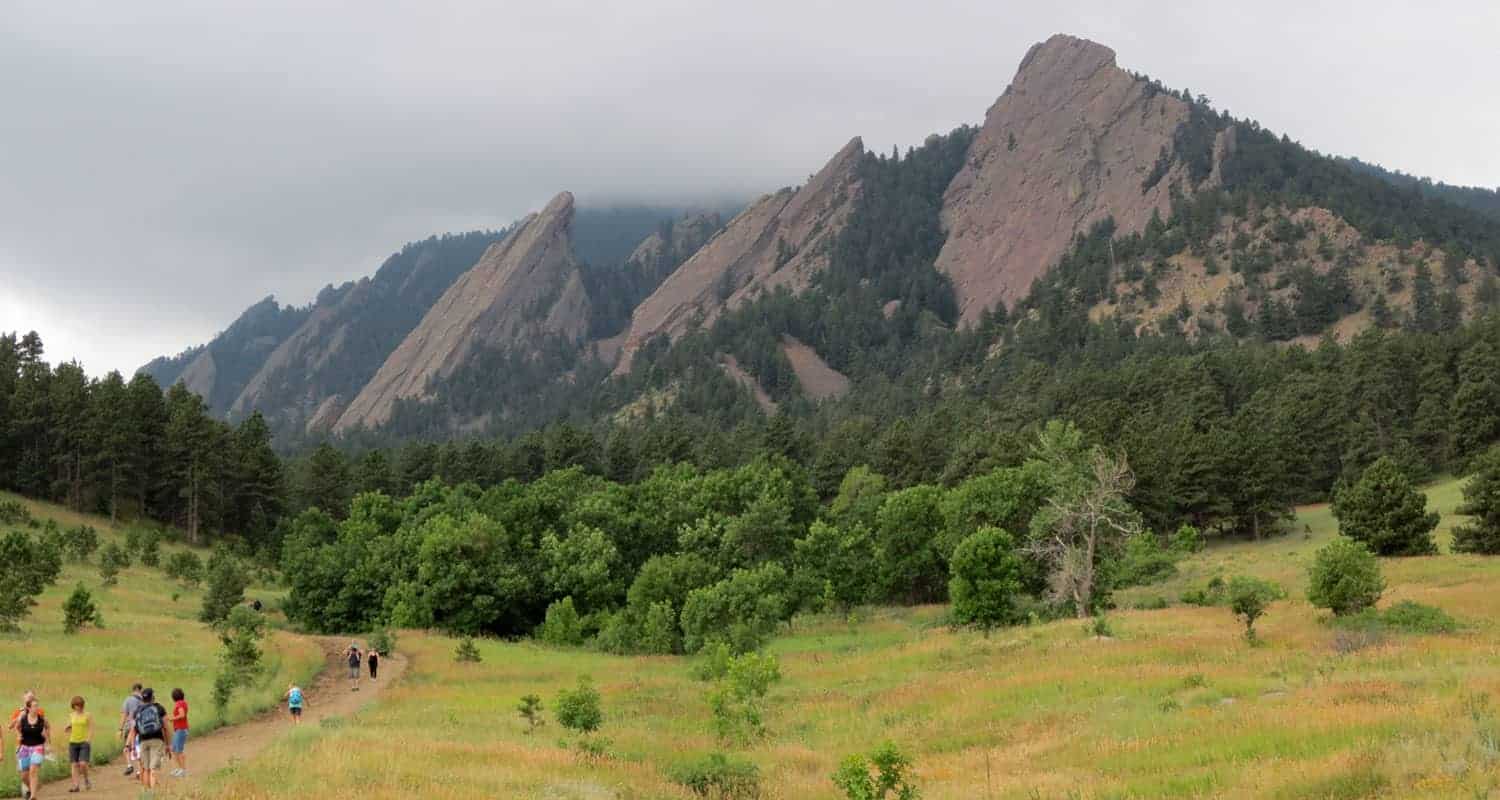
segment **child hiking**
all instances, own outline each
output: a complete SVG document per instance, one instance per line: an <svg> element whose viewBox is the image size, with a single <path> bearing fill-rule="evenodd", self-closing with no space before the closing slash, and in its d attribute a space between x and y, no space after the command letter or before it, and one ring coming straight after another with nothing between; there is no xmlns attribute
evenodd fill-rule
<svg viewBox="0 0 1500 800"><path fill-rule="evenodd" d="M294 683L290 685L285 697L288 707L289 714L294 725L300 724L305 702L304 696L300 687Z"/></svg>
<svg viewBox="0 0 1500 800"><path fill-rule="evenodd" d="M171 752L177 768L171 773L172 777L186 777L188 773L185 755L185 748L189 734L188 707L183 689L175 688L171 694L174 704L171 714L172 729Z"/></svg>

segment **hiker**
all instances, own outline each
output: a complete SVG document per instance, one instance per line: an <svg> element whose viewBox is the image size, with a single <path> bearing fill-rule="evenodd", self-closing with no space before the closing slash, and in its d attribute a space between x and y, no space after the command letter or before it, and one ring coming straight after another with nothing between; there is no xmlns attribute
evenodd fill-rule
<svg viewBox="0 0 1500 800"><path fill-rule="evenodd" d="M71 712L65 731L68 735L68 755L72 783L70 793L80 792L80 780L85 788L92 789L91 779L89 773L93 727L92 715L85 711L85 699L80 696L74 696L70 703Z"/></svg>
<svg viewBox="0 0 1500 800"><path fill-rule="evenodd" d="M16 730L19 720L27 713L27 709L36 703L36 696L33 690L28 690L22 694L21 705L10 717L7 723L6 730ZM20 763L18 749L18 772L20 773L19 782L21 786L23 797L28 797L30 793L30 788L25 778L29 766ZM45 718L44 711L37 704L35 713Z"/></svg>
<svg viewBox="0 0 1500 800"><path fill-rule="evenodd" d="M376 681L379 667L380 655L376 649L372 647L367 650L367 661L370 678L372 682Z"/></svg>
<svg viewBox="0 0 1500 800"><path fill-rule="evenodd" d="M130 693L123 702L119 729L124 749L127 759L127 765L123 773L127 777L136 774L139 758L139 754L134 732L134 717L141 704L141 695L142 687L140 683L134 683L131 688Z"/></svg>
<svg viewBox="0 0 1500 800"><path fill-rule="evenodd" d="M361 653L356 642L351 642L345 653L347 660L349 677L353 691L359 691L359 682L362 663Z"/></svg>
<svg viewBox="0 0 1500 800"><path fill-rule="evenodd" d="M28 692L29 697L21 711L8 726L18 734L17 763L23 798L37 798L41 781L40 772L45 759L47 747L50 737L50 725L42 714L34 695Z"/></svg>
<svg viewBox="0 0 1500 800"><path fill-rule="evenodd" d="M174 704L171 714L172 729L171 752L177 768L171 773L172 777L180 778L188 775L185 756L185 748L189 732L188 713L188 706L185 700L185 692L179 688L174 688L171 694Z"/></svg>
<svg viewBox="0 0 1500 800"><path fill-rule="evenodd" d="M294 683L290 685L285 697L287 701L290 716L294 725L300 724L304 703L304 697L301 689Z"/></svg>
<svg viewBox="0 0 1500 800"><path fill-rule="evenodd" d="M140 694L141 702L134 715L134 733L139 752L138 762L142 778L142 785L148 790L156 788L166 760L167 744L165 734L167 715L165 708L155 701L154 690L145 687Z"/></svg>

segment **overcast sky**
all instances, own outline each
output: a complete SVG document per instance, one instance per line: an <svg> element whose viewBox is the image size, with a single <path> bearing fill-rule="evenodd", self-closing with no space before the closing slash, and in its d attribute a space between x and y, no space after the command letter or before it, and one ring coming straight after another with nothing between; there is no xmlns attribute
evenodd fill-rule
<svg viewBox="0 0 1500 800"><path fill-rule="evenodd" d="M152 357L207 340L249 304L269 294L300 306L322 286L368 274L405 241L444 231L503 226L566 187L585 204L746 196L800 181L854 134L879 150L919 143L926 134L981 119L1031 44L1059 31L1085 36L1115 47L1120 65L1211 97L1214 103L1315 147L1459 184L1500 185L1500 3L1267 1L1231 4L1053 0L1031 2L630 0L626 2L279 2L0 0L0 329L42 330L52 361L76 356L92 374L131 370Z"/></svg>

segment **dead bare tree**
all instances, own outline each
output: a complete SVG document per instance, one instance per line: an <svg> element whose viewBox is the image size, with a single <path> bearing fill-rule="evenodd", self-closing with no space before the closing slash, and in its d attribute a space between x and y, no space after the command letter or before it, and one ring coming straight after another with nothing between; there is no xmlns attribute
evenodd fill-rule
<svg viewBox="0 0 1500 800"><path fill-rule="evenodd" d="M1134 487L1135 480L1124 455L1115 457L1096 447L1091 451L1089 469L1079 472L1075 480L1064 481L1033 521L1033 535L1025 550L1048 566L1051 591L1055 599L1071 601L1079 619L1091 615L1097 580L1097 560L1100 553L1141 530L1140 518L1125 500Z"/></svg>

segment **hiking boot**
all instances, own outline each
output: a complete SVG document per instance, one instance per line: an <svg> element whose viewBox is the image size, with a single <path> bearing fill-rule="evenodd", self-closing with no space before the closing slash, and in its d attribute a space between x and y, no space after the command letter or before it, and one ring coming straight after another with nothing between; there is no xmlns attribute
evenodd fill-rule
<svg viewBox="0 0 1500 800"><path fill-rule="evenodd" d="M135 772L135 768L134 764L128 764L122 774L127 777L132 776Z"/></svg>

